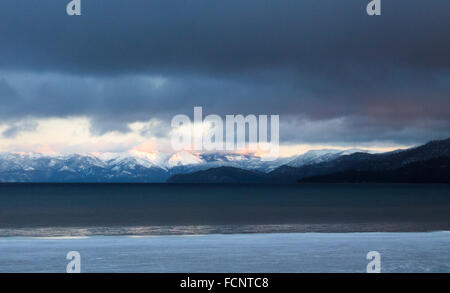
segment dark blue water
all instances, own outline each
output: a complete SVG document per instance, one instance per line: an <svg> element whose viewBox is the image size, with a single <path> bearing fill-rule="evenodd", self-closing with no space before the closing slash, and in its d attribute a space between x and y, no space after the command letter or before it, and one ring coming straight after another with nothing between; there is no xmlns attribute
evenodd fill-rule
<svg viewBox="0 0 450 293"><path fill-rule="evenodd" d="M189 234L305 232L365 232L450 230L450 189L448 185L391 185L387 184L295 185L178 185L156 184L0 184L0 236L56 236L79 235L134 235Z"/></svg>

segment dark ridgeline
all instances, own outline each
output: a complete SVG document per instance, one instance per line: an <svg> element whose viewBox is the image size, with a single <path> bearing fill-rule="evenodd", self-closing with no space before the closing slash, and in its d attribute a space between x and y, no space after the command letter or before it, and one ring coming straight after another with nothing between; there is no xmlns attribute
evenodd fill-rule
<svg viewBox="0 0 450 293"><path fill-rule="evenodd" d="M204 171L177 175L167 179L171 183L259 183L286 184L299 182L368 182L435 183L450 183L449 163L450 159L450 138L443 140L430 142L424 145L414 148L379 154L356 153L349 155L344 155L327 162L296 167L284 165L268 173L245 172L237 168L217 168ZM239 180L242 174L243 179Z"/></svg>
<svg viewBox="0 0 450 293"><path fill-rule="evenodd" d="M220 167L186 174L179 174L175 175L168 179L167 183L232 183L230 184L237 183L245 184L248 183L256 184L269 183L270 178L267 174L257 171L247 170L231 167Z"/></svg>
<svg viewBox="0 0 450 293"><path fill-rule="evenodd" d="M323 175L314 176L298 180L301 184L303 182L318 183L364 183L368 182L377 183L443 183L450 184L450 157L440 157L438 158L424 161L414 162L397 169L370 171L363 171L353 170Z"/></svg>

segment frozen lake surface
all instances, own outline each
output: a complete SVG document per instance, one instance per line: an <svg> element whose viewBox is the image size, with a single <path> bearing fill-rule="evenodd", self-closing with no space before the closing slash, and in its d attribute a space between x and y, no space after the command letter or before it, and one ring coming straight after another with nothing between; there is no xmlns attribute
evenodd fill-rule
<svg viewBox="0 0 450 293"><path fill-rule="evenodd" d="M169 236L96 236L81 238L52 238L8 237L0 238L0 272L65 272L67 263L66 254L70 251L78 251L81 255L81 272L88 272L365 272L368 261L365 257L369 251L378 251L381 255L381 272L450 272L450 232L421 232L419 233L297 233L275 234L252 234Z"/></svg>

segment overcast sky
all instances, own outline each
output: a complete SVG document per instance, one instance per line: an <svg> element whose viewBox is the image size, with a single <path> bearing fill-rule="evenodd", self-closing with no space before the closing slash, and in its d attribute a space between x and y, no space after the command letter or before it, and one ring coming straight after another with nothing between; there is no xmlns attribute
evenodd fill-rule
<svg viewBox="0 0 450 293"><path fill-rule="evenodd" d="M59 152L108 151L124 151L140 145L163 144L170 130L170 119L177 114L192 115L194 106L202 106L205 114L279 114L281 123L280 136L283 145L358 146L385 147L408 146L450 136L450 1L432 0L382 0L382 17L368 17L364 8L370 0L103 0L82 0L82 17L68 17L65 12L68 0L2 0L0 10L0 151L54 151Z"/></svg>

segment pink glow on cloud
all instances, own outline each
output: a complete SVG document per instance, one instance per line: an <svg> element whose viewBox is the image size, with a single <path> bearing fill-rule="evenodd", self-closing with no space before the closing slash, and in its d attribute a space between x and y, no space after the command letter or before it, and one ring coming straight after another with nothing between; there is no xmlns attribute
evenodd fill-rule
<svg viewBox="0 0 450 293"><path fill-rule="evenodd" d="M50 146L46 144L42 145L41 145L36 148L35 152L38 153L46 155L57 155L58 153L55 149Z"/></svg>
<svg viewBox="0 0 450 293"><path fill-rule="evenodd" d="M135 147L130 151L135 152L149 153L152 154L158 152L158 145L156 142L152 141L147 141Z"/></svg>

